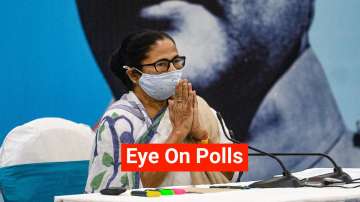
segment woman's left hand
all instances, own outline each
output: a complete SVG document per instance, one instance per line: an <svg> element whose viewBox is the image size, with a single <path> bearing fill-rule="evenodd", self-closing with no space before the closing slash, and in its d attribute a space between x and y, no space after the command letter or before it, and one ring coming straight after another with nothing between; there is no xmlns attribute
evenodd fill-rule
<svg viewBox="0 0 360 202"><path fill-rule="evenodd" d="M200 118L199 115L198 104L196 92L195 93L194 99L193 114L194 112L193 119L192 127L190 133L190 134L194 139L199 140L204 140L208 139L208 134L206 130L201 126L199 118Z"/></svg>

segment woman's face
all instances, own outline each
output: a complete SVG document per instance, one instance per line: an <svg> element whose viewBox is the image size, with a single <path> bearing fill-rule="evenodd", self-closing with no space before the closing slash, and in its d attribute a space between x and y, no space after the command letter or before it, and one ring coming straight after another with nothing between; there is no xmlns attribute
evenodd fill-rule
<svg viewBox="0 0 360 202"><path fill-rule="evenodd" d="M156 41L154 45L152 45L150 50L147 54L147 57L140 63L143 64L152 64L158 61L163 59L172 60L175 56L179 55L175 44L169 39L166 38L161 40ZM143 66L142 71L143 73L152 74L159 74L159 73L155 68L153 65L149 65L147 66ZM176 70L172 63L171 63L168 71L172 71Z"/></svg>

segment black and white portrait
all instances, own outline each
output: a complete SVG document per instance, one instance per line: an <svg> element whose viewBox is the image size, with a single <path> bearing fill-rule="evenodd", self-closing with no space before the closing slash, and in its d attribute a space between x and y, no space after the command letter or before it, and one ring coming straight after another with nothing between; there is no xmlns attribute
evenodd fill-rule
<svg viewBox="0 0 360 202"><path fill-rule="evenodd" d="M221 112L229 128L234 131L234 138L269 152L322 152L334 157L339 164L345 167L360 167L360 150L352 146L351 136L344 123L324 73L323 68L311 46L308 35L315 12L314 0L239 0L157 1L136 0L126 1L116 1L77 0L80 16L88 41L98 65L107 81L115 99L120 98L124 91L123 84L112 74L108 65L108 60L112 52L127 34L141 29L155 29L167 32L176 40L180 54L187 56L187 63L184 72L184 77L190 80L199 95L205 98L216 110ZM262 157L250 157L249 162L249 172L244 174L243 180L266 178L281 172L279 166L272 160ZM301 158L283 158L288 169L294 171L314 167L329 167L330 163L319 157L305 157Z"/></svg>

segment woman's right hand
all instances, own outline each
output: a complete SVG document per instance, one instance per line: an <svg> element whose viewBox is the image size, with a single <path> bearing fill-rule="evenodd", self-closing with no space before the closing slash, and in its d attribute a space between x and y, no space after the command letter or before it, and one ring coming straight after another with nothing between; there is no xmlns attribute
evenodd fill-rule
<svg viewBox="0 0 360 202"><path fill-rule="evenodd" d="M181 141L188 135L192 127L193 120L193 116L195 93L192 89L191 83L186 80L180 80L176 87L175 96L171 99L168 100L169 104L169 112L170 120L172 124L173 128L173 135L180 137Z"/></svg>

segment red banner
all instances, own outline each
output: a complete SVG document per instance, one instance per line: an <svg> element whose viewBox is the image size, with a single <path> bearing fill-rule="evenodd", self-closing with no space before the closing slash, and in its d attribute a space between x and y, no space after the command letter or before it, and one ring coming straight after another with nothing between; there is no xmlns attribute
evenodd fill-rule
<svg viewBox="0 0 360 202"><path fill-rule="evenodd" d="M247 144L121 144L121 170L124 171L248 171L248 148Z"/></svg>

